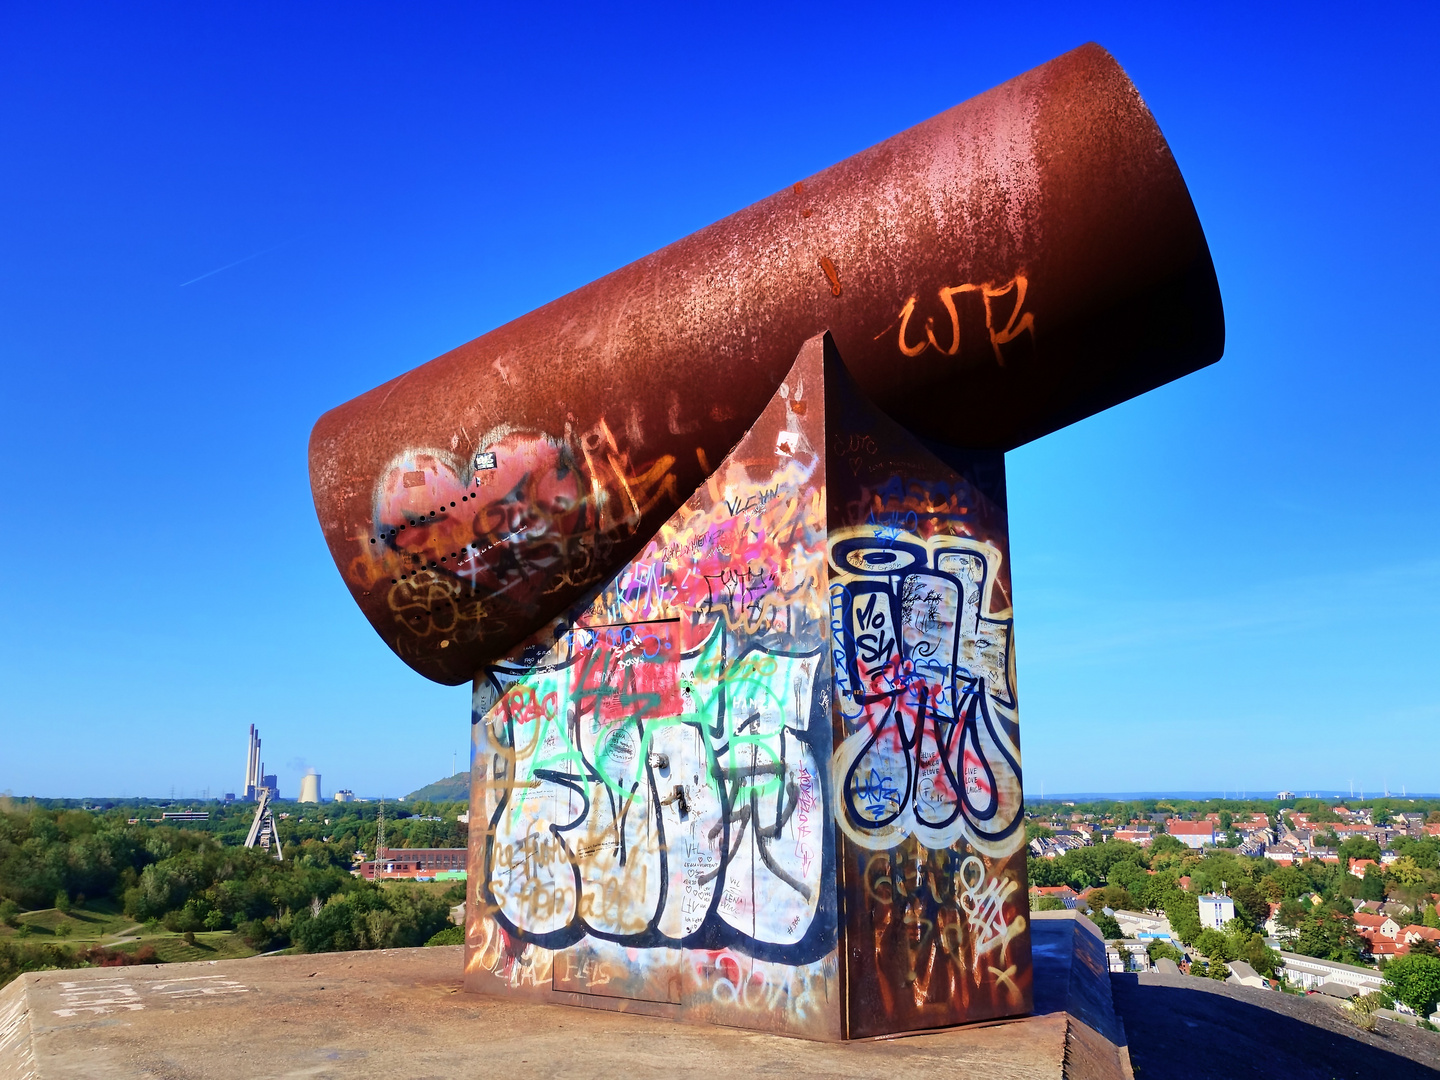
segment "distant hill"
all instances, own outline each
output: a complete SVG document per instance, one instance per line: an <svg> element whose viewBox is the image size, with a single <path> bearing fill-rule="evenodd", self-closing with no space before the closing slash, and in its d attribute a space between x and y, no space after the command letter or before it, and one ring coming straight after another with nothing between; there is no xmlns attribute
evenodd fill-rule
<svg viewBox="0 0 1440 1080"><path fill-rule="evenodd" d="M420 801L468 801L470 793L470 772L466 770L433 782L405 796L405 802Z"/></svg>

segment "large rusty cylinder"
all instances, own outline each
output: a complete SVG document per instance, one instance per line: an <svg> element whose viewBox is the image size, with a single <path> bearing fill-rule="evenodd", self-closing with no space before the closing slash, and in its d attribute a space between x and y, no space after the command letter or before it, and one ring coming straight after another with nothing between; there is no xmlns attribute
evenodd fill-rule
<svg viewBox="0 0 1440 1080"><path fill-rule="evenodd" d="M439 683L460 684L597 589L704 480L769 402L803 341L828 328L863 392L911 431L934 444L1004 451L1215 361L1223 350L1223 317L1216 277L1202 230L1177 165L1136 89L1110 55L1094 44L1072 51L458 348L323 415L311 436L310 469L317 512L333 556L355 599L384 640L414 669Z"/></svg>

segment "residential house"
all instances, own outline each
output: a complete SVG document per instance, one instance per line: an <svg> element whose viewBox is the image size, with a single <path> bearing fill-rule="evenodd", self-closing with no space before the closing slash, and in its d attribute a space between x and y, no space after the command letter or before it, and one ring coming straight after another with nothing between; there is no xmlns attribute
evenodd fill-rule
<svg viewBox="0 0 1440 1080"><path fill-rule="evenodd" d="M1342 840L1356 837L1373 839L1376 831L1373 826L1365 823L1341 823L1331 826L1332 831Z"/></svg>
<svg viewBox="0 0 1440 1080"><path fill-rule="evenodd" d="M1078 832L1065 830L1058 832L1051 838L1037 837L1030 842L1029 849L1036 858L1054 858L1068 851L1091 845L1088 837Z"/></svg>
<svg viewBox="0 0 1440 1080"><path fill-rule="evenodd" d="M1282 951L1283 973L1291 983L1305 989L1317 989L1327 982L1338 983L1351 987L1362 994L1380 990L1385 987L1383 976L1378 970L1300 955Z"/></svg>
<svg viewBox="0 0 1440 1080"><path fill-rule="evenodd" d="M1275 844L1267 845L1262 856L1282 865L1292 865L1300 860L1301 856L1294 846L1286 841Z"/></svg>
<svg viewBox="0 0 1440 1080"><path fill-rule="evenodd" d="M1351 858L1348 862L1348 873L1358 878L1363 878L1365 874L1365 868L1369 866L1377 866L1376 860Z"/></svg>
<svg viewBox="0 0 1440 1080"><path fill-rule="evenodd" d="M1111 972L1120 973L1131 971L1149 971L1151 967L1145 942L1119 940L1106 943L1107 966Z"/></svg>
<svg viewBox="0 0 1440 1080"><path fill-rule="evenodd" d="M1409 954L1410 945L1405 942L1381 938L1376 938L1369 941L1368 950L1374 958L1392 958Z"/></svg>
<svg viewBox="0 0 1440 1080"><path fill-rule="evenodd" d="M1203 928L1223 930L1228 922L1235 917L1234 900L1227 895L1204 894L1198 899L1200 921Z"/></svg>
<svg viewBox="0 0 1440 1080"><path fill-rule="evenodd" d="M1356 929L1361 935L1370 938L1381 937L1394 941L1399 934L1401 928L1392 917L1362 912L1356 912L1353 918Z"/></svg>
<svg viewBox="0 0 1440 1080"><path fill-rule="evenodd" d="M1063 885L1051 887L1032 887L1030 893L1032 900L1039 897L1048 897L1060 900L1066 909L1074 909L1080 904L1081 896L1068 886Z"/></svg>
<svg viewBox="0 0 1440 1080"><path fill-rule="evenodd" d="M1144 847L1149 846L1153 841L1153 829L1149 826L1128 826L1117 830L1114 834L1114 839L1131 843Z"/></svg>
<svg viewBox="0 0 1440 1080"><path fill-rule="evenodd" d="M1237 960L1228 964L1231 974L1225 981L1229 983L1268 989L1269 985L1265 979L1258 974L1248 962Z"/></svg>
<svg viewBox="0 0 1440 1080"><path fill-rule="evenodd" d="M1163 915L1155 916L1139 912L1123 910L1116 910L1114 916L1125 937L1141 941L1158 940L1176 940L1167 918Z"/></svg>
<svg viewBox="0 0 1440 1080"><path fill-rule="evenodd" d="M1266 936L1272 938L1277 937L1280 929L1278 922L1278 915L1281 905L1278 903L1270 903L1267 917L1263 926Z"/></svg>
<svg viewBox="0 0 1440 1080"><path fill-rule="evenodd" d="M1189 822L1176 819L1171 819L1166 821L1166 832L1188 846L1195 849L1214 845L1216 840L1215 823L1208 821Z"/></svg>
<svg viewBox="0 0 1440 1080"><path fill-rule="evenodd" d="M1273 841L1273 836L1266 830L1256 830L1246 833L1236 852L1245 856L1258 858L1263 857L1268 847Z"/></svg>
<svg viewBox="0 0 1440 1080"><path fill-rule="evenodd" d="M1412 924L1404 927L1399 932L1397 939L1408 945L1412 945L1424 939L1440 947L1440 929L1426 927L1422 925Z"/></svg>

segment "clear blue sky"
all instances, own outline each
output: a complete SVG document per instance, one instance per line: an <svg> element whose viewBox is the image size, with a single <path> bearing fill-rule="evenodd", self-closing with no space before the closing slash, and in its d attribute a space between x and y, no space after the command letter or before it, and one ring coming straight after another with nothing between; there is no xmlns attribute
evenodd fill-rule
<svg viewBox="0 0 1440 1080"><path fill-rule="evenodd" d="M1228 313L1228 353L1219 365L1012 453L1010 480L1023 748L1029 791L1362 787L1440 791L1440 376L1437 364L1437 17L1434 5L1389 8L1383 20L1350 6L1172 5L766 5L614 11L596 5L526 17L426 4L422 15L375 7L8 4L0 14L0 442L15 510L0 603L0 790L43 796L232 791L242 782L246 725L257 722L286 795L309 765L333 788L400 794L444 774L468 742L468 691L428 684L390 655L351 604L323 544L307 489L306 437L324 409L1088 39L1109 47L1140 87L1178 156L1212 246Z"/></svg>

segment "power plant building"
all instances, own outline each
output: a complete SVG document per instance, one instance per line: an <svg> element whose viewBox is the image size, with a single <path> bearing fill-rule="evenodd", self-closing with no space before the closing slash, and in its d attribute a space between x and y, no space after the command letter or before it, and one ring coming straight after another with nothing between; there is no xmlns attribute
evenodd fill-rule
<svg viewBox="0 0 1440 1080"><path fill-rule="evenodd" d="M268 789L272 800L279 799L278 780L276 774L265 774L264 765L260 757L261 741L257 727L252 724L249 729L244 797L245 801L255 801L259 799L262 790Z"/></svg>
<svg viewBox="0 0 1440 1080"><path fill-rule="evenodd" d="M257 728L250 724L244 791L243 798L247 801L253 801L259 798L259 789L262 785L262 766L260 758L261 742Z"/></svg>
<svg viewBox="0 0 1440 1080"><path fill-rule="evenodd" d="M320 774L312 772L302 777L297 801L301 803L319 803L321 799L320 790L321 779Z"/></svg>

